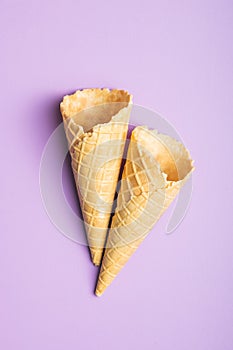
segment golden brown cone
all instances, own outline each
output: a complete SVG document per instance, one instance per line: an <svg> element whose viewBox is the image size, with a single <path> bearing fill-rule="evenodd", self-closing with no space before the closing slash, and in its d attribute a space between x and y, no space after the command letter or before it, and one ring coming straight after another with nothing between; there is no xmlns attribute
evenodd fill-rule
<svg viewBox="0 0 233 350"><path fill-rule="evenodd" d="M95 89L77 90L73 95L65 96L60 106L72 161L72 166L86 230L87 237L93 263L98 266L101 260L114 198L123 154L127 134L129 117L131 108L132 96L127 92L123 90Z"/></svg>
<svg viewBox="0 0 233 350"><path fill-rule="evenodd" d="M120 190L117 202L117 207L112 222L101 267L95 294L99 297L111 283L131 256L136 250L149 232L176 196L181 188L187 180L193 169L193 162L187 149L179 142L166 135L158 134L156 130L152 131L144 127L136 127L132 133L126 161L124 168Z"/></svg>

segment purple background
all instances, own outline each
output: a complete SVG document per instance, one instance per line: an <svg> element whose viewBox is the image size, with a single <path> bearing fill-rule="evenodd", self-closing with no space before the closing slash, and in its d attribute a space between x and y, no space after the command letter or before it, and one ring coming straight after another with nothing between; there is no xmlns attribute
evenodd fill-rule
<svg viewBox="0 0 233 350"><path fill-rule="evenodd" d="M233 56L232 36L233 32L233 5L231 0L153 1L56 1L2 0L0 5L1 47L1 97L2 101L1 136L1 170L0 301L0 348L6 350L92 349L225 350L233 350L233 319L232 194L232 168ZM134 102L158 110L177 128L196 161L193 197L188 213L176 232L169 236L163 232L169 214L164 216L144 243L102 298L94 297L93 291L97 270L90 262L87 248L74 243L63 236L51 223L42 205L38 180L40 158L46 141L60 121L58 104L63 95L81 87L105 87L127 88L134 96Z"/></svg>

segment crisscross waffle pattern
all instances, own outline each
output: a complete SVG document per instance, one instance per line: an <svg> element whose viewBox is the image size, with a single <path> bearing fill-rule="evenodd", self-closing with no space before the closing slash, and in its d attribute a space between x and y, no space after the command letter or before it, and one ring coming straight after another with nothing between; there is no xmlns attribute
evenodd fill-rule
<svg viewBox="0 0 233 350"><path fill-rule="evenodd" d="M166 175L162 172L159 164L149 150L151 146L155 146L158 140L157 136L143 127L139 127L134 130L132 134L122 178L121 186L118 198L116 211L113 218L103 259L96 289L96 295L100 296L116 276L142 242L151 229L173 200L186 181L190 172L180 181L168 181ZM178 150L181 154L182 159L184 150L181 146ZM140 139L138 136L142 137L142 133L144 142L140 143ZM185 157L184 161L188 160Z"/></svg>
<svg viewBox="0 0 233 350"><path fill-rule="evenodd" d="M83 216L89 246L93 263L98 266L101 260L110 218L113 203L122 159L128 127L128 123L131 107L129 104L122 109L107 123L95 125L90 131L84 132L82 127L76 122L76 118L64 118L64 124L72 161L72 167ZM91 118L91 109L89 118Z"/></svg>

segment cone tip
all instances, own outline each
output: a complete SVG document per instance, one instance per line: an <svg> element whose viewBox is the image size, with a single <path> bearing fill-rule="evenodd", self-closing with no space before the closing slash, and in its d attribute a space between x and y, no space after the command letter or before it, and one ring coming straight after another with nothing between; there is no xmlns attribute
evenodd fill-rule
<svg viewBox="0 0 233 350"><path fill-rule="evenodd" d="M103 294L98 290L96 288L95 293L95 294L98 298L99 297Z"/></svg>
<svg viewBox="0 0 233 350"><path fill-rule="evenodd" d="M101 249L97 248L97 249L93 247L90 247L90 250L91 260L94 265L98 267L99 265L100 267L103 251L102 247Z"/></svg>

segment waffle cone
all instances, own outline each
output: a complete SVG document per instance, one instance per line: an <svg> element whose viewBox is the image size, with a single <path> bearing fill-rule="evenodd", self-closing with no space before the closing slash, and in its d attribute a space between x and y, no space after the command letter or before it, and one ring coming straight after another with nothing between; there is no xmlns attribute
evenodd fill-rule
<svg viewBox="0 0 233 350"><path fill-rule="evenodd" d="M125 91L121 90L97 89L84 89L86 90L76 91L73 95L65 96L60 106L72 161L72 167L83 216L89 246L93 263L98 266L101 260L107 232L122 159L128 127L132 96Z"/></svg>
<svg viewBox="0 0 233 350"><path fill-rule="evenodd" d="M123 267L145 238L149 232L176 196L181 188L187 180L193 169L193 162L187 149L179 142L166 135L160 134L155 130L153 131L149 130L145 127L136 127L132 133L127 156L127 160L125 164L122 179L121 186L117 202L117 207L113 218L99 275L96 290L96 295L100 296L111 283Z"/></svg>

